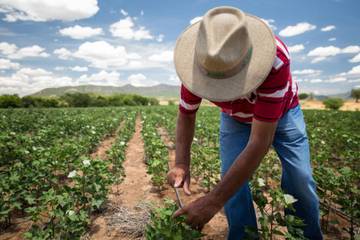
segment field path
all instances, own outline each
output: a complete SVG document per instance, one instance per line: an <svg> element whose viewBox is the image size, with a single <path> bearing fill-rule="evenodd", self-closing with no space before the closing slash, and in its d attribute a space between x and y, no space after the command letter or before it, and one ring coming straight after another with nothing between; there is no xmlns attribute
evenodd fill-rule
<svg viewBox="0 0 360 240"><path fill-rule="evenodd" d="M140 203L146 201L159 201L157 194L152 192L151 178L147 173L147 167L144 161L145 157L143 140L141 136L142 125L140 115L136 119L135 130L134 134L128 143L128 146L126 150L125 160L123 164L125 175L123 182L112 185L109 197L109 204L112 208L121 207L125 207L129 209L132 209ZM124 237L118 232L108 227L108 224L105 219L105 216L101 215L95 219L92 225L89 238L96 240L106 240L115 239L126 240L131 238Z"/></svg>

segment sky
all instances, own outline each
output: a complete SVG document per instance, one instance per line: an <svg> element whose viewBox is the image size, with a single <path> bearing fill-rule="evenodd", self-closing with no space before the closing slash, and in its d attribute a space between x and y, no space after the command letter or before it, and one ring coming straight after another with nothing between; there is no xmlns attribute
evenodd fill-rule
<svg viewBox="0 0 360 240"><path fill-rule="evenodd" d="M48 87L72 86L88 84L121 86L127 84L138 86L149 86L162 83L174 85L180 84L173 65L173 50L177 38L186 27L198 20L211 8L224 5L239 8L248 13L262 18L285 43L290 50L292 75L299 85L300 92L312 92L316 94L332 94L343 93L360 86L360 0L305 0L301 1L287 0L228 0L224 1L204 0L161 1L115 0L0 0L0 94L12 94L27 95Z"/></svg>

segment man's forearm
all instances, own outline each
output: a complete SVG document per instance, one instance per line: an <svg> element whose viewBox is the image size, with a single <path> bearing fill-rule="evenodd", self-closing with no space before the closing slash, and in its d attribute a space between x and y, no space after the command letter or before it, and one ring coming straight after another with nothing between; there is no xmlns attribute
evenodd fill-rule
<svg viewBox="0 0 360 240"><path fill-rule="evenodd" d="M190 162L190 153L192 141L194 136L196 115L194 114L184 114L180 112L179 111L178 116L176 132L176 158L175 160L176 164L183 164L187 166L189 166Z"/></svg>
<svg viewBox="0 0 360 240"><path fill-rule="evenodd" d="M258 142L260 143L249 143L242 153L236 159L231 167L222 179L210 194L214 197L219 204L224 205L235 193L251 176L259 165L261 161L267 152L269 148L269 144Z"/></svg>

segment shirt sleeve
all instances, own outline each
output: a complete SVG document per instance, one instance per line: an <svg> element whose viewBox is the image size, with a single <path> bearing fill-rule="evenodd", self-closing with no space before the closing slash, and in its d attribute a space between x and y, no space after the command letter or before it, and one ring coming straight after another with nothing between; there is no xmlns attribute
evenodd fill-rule
<svg viewBox="0 0 360 240"><path fill-rule="evenodd" d="M278 52L276 57L271 71L267 78L262 85L258 88L256 92L257 96L254 108L254 118L261 121L271 122L275 122L281 118L283 113L287 106L289 96L289 89L291 88L291 84L290 63L288 58L282 53Z"/></svg>
<svg viewBox="0 0 360 240"><path fill-rule="evenodd" d="M182 83L181 88L181 90L179 104L179 111L185 114L191 114L196 113L199 107L202 100L203 99L190 92Z"/></svg>

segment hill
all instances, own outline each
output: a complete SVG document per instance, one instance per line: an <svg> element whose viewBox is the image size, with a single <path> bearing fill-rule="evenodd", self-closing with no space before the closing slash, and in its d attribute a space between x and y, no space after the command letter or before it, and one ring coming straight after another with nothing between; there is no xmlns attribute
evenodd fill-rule
<svg viewBox="0 0 360 240"><path fill-rule="evenodd" d="M86 93L94 93L104 95L109 95L121 93L136 94L144 96L153 97L179 97L179 86L163 84L147 87L136 87L132 85L128 84L120 87L112 86L89 85L71 86L62 87L54 88L46 88L42 90L30 95L33 96L59 96L63 95L67 93L75 92Z"/></svg>

